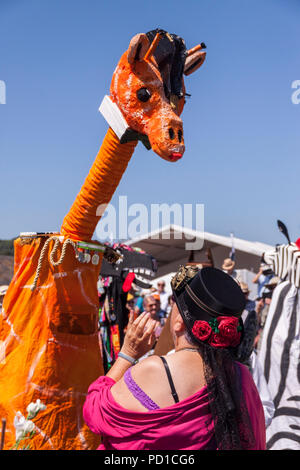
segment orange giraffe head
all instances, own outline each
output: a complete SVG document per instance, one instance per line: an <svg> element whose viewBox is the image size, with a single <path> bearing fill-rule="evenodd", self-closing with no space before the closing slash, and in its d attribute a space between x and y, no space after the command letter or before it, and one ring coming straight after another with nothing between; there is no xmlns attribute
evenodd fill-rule
<svg viewBox="0 0 300 470"><path fill-rule="evenodd" d="M116 103L131 129L147 139L153 151L166 160L174 162L181 158L185 150L182 121L180 117L185 103L185 91L183 74L188 75L195 71L203 64L206 54L202 49L207 46L203 43L187 51L184 41L179 37L157 29L146 34L138 34L131 39L128 50L123 54L113 74L110 90L111 99Z"/></svg>

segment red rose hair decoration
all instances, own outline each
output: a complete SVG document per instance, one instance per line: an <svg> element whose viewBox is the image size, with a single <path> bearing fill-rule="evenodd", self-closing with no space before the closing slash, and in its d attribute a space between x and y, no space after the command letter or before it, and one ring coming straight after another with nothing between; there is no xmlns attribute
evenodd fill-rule
<svg viewBox="0 0 300 470"><path fill-rule="evenodd" d="M206 341L210 338L212 333L212 329L210 325L205 321L204 321L199 320L194 323L192 331L195 337L200 340L202 341Z"/></svg>
<svg viewBox="0 0 300 470"><path fill-rule="evenodd" d="M238 346L240 344L242 327L239 323L239 319L235 317L220 316L209 321L209 322L198 320L193 324L192 332L197 339L201 341L206 342L212 346L217 348L234 347Z"/></svg>

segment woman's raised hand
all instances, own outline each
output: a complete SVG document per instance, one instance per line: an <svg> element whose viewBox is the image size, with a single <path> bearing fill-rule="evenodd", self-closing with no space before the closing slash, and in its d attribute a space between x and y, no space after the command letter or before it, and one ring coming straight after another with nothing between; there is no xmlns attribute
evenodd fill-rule
<svg viewBox="0 0 300 470"><path fill-rule="evenodd" d="M135 359L138 359L151 350L151 348L155 340L155 329L157 325L157 321L150 318L150 313L144 312L140 315L134 320L134 314L132 311L129 316L129 320L126 333L121 351L123 353Z"/></svg>

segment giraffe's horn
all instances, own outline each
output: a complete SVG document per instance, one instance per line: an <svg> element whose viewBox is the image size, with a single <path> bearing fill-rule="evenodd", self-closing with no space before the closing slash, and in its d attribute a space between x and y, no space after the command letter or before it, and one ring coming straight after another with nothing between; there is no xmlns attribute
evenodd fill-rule
<svg viewBox="0 0 300 470"><path fill-rule="evenodd" d="M157 33L152 43L144 57L144 60L149 60L151 56L155 51L156 48L161 38L161 34L159 33Z"/></svg>

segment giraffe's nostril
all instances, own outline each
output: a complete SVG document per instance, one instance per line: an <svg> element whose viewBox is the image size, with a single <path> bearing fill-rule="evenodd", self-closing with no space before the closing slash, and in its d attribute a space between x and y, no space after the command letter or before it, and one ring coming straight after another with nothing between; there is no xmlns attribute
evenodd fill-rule
<svg viewBox="0 0 300 470"><path fill-rule="evenodd" d="M182 141L183 133L181 129L179 129L178 132L178 139L180 143Z"/></svg>
<svg viewBox="0 0 300 470"><path fill-rule="evenodd" d="M175 131L171 128L169 128L169 135L171 139L173 139L175 135L174 132Z"/></svg>

